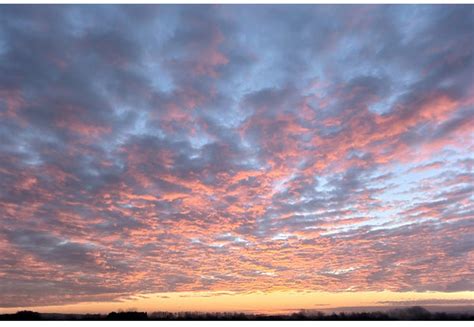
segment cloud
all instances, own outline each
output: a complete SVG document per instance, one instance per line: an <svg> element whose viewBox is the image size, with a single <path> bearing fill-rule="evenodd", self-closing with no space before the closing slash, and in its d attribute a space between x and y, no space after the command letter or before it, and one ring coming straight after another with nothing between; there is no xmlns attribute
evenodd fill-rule
<svg viewBox="0 0 474 327"><path fill-rule="evenodd" d="M213 5L209 6L153 5L115 6L3 6L0 18L0 122L0 248L10 256L0 259L0 281L3 307L70 303L95 300L116 300L139 293L182 291L241 292L276 289L339 291L472 291L472 193L472 116L473 12L471 6L355 6L323 5L289 6Z"/></svg>

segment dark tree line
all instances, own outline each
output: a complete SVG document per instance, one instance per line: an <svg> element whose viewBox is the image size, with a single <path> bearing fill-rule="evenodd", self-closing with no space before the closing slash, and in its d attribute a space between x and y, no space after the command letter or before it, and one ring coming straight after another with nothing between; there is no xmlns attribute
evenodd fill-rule
<svg viewBox="0 0 474 327"><path fill-rule="evenodd" d="M0 314L0 320L134 320L231 320L474 320L474 312L462 312L458 313L448 312L431 312L422 307L416 306L415 307L395 309L389 311L337 313L326 314L322 312L310 310L302 310L296 313L284 315L275 315L253 314L226 312L207 313L197 312L154 312L150 314L146 312L129 311L127 312L112 312L106 315L96 314L61 314L41 313L30 311L20 311L14 314Z"/></svg>

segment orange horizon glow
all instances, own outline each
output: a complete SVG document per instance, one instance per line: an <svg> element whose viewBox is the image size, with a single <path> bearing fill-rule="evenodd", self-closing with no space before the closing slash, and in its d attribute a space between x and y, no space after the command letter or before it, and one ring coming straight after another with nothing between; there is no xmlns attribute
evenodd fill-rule
<svg viewBox="0 0 474 327"><path fill-rule="evenodd" d="M454 292L450 293L438 292L340 292L336 293L303 290L299 291L251 292L246 293L226 292L183 292L139 294L112 302L90 302L62 305L38 306L7 308L0 309L0 313L12 313L23 310L31 310L46 313L106 314L115 311L173 312L238 312L268 314L296 312L300 310L314 310L326 312L350 310L364 310L364 306L370 309L377 307L386 310L397 307L415 306L420 300L423 305L443 307L457 306L461 305L474 307L474 292ZM389 306L388 301L393 303Z"/></svg>

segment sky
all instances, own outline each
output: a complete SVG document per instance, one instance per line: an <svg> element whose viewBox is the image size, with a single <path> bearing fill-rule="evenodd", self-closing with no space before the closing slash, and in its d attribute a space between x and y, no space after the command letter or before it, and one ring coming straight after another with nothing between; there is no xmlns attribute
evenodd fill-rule
<svg viewBox="0 0 474 327"><path fill-rule="evenodd" d="M35 307L44 311L91 312L131 307L150 310L263 310L404 303L474 305L474 137L474 5L197 5L56 5L0 5L0 307L2 312Z"/></svg>

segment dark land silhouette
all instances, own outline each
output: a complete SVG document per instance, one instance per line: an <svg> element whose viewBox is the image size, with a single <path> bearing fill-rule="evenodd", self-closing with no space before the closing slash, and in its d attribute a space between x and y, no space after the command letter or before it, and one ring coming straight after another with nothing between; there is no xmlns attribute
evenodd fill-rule
<svg viewBox="0 0 474 327"><path fill-rule="evenodd" d="M121 312L112 312L108 314L72 314L50 313L41 313L30 311L22 311L12 314L0 314L0 320L99 320L131 320L135 321L142 320L426 320L474 320L474 312L431 312L424 308L419 306L413 307L392 309L387 311L326 313L314 310L300 310L299 312L288 314L254 314L230 312L211 312L207 313L199 312L161 312L159 311L150 313L133 311Z"/></svg>

